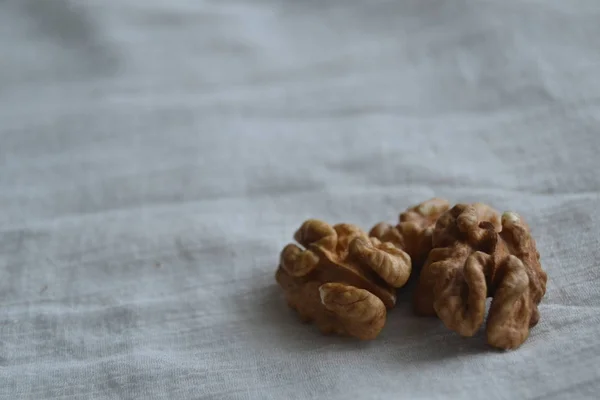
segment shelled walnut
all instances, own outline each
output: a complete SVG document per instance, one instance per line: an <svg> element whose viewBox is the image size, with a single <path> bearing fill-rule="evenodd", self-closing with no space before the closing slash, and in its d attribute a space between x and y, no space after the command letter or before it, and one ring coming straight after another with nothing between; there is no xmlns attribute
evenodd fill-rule
<svg viewBox="0 0 600 400"><path fill-rule="evenodd" d="M411 272L411 261L407 254L390 243L383 243L375 238L371 238L357 226L346 224L338 224L333 226L318 220L307 220L296 233L294 237L305 249L293 244L287 245L281 253L280 264L276 273L276 280L284 290L289 306L295 309L305 322L313 321L323 333L334 333L351 336L361 339L374 339L385 325L386 311L394 306L396 300L395 289L404 286Z"/></svg>
<svg viewBox="0 0 600 400"><path fill-rule="evenodd" d="M493 298L487 321L486 333L488 343L496 348L511 349L519 347L528 337L530 328L536 325L539 319L538 305L545 293L547 277L540 264L540 256L527 224L516 214L511 212L504 213L501 220L495 211L482 204L466 205L460 204L445 213L439 218L433 233L433 247L419 277L419 283L415 293L415 312L425 315L437 315L447 327L464 336L473 336L484 322L487 296Z"/></svg>
<svg viewBox="0 0 600 400"><path fill-rule="evenodd" d="M433 198L408 209L399 215L399 223L395 226L382 222L374 226L369 233L369 236L378 238L382 241L392 243L410 255L413 264L413 268L420 268L425 261L429 252L432 247L432 236L435 224L440 215L450 208L449 202L443 199L437 198Z"/></svg>

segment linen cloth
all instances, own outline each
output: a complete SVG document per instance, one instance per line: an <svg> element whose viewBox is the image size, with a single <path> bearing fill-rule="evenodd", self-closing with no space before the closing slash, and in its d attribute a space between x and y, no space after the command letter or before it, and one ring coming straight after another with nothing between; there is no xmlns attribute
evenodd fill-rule
<svg viewBox="0 0 600 400"><path fill-rule="evenodd" d="M593 0L395 1L189 0L1 0L0 6L0 399L525 399L597 398L600 387L600 101L600 2ZM306 217L357 224L366 229L383 220L394 222L402 209L435 195L457 202L478 201L523 214L531 225L549 278L539 323L520 350L502 353L487 347L483 331L467 340L444 328L438 320L414 317L404 291L378 340L367 342L322 336L313 325L302 325L285 303L274 279L279 252Z"/></svg>

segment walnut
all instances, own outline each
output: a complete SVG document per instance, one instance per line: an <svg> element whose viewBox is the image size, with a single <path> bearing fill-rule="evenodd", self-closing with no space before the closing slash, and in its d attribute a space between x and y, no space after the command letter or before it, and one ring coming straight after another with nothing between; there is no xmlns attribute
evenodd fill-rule
<svg viewBox="0 0 600 400"><path fill-rule="evenodd" d="M408 209L399 215L399 223L395 226L382 222L374 226L369 233L369 236L378 238L382 241L392 243L409 254L413 263L413 268L419 268L425 261L429 252L432 247L432 237L434 226L439 216L450 208L450 205L445 199L434 198L429 200Z"/></svg>
<svg viewBox="0 0 600 400"><path fill-rule="evenodd" d="M396 302L395 288L401 287L406 283L411 272L411 261L407 254L390 243L381 243L377 238L369 238L366 233L356 226L348 224L340 224L332 226L319 220L307 220L293 236L305 249L293 244L288 244L281 252L280 263L276 275L277 282L284 290L289 306L296 310L305 322L313 321L323 333L336 333L342 335L347 335L366 340L375 338L384 326L386 317L386 309L392 308Z"/></svg>
<svg viewBox="0 0 600 400"><path fill-rule="evenodd" d="M438 316L448 328L464 336L473 336L484 322L487 297L493 297L487 321L486 333L488 343L496 348L511 349L519 347L528 337L530 328L536 325L539 319L538 305L545 293L547 276L541 267L539 253L525 221L515 213L510 212L504 213L501 220L496 212L483 204L466 205L460 204L443 214L438 220L433 235L433 247L419 277L419 283L415 293L415 309L417 313Z"/></svg>

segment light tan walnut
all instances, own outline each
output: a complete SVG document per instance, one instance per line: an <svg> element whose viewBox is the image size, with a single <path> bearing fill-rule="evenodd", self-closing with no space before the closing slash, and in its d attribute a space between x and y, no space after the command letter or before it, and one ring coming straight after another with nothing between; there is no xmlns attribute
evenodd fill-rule
<svg viewBox="0 0 600 400"><path fill-rule="evenodd" d="M375 338L384 326L386 318L386 309L394 307L396 299L395 289L403 286L409 278L411 271L411 260L407 254L390 243L383 243L375 238L371 238L357 226L346 224L331 225L318 220L307 220L294 235L296 240L303 248L295 244L289 244L281 252L280 263L276 275L277 282L284 290L289 306L298 312L302 320L315 323L323 333L332 333L347 335L366 340Z"/></svg>
<svg viewBox="0 0 600 400"><path fill-rule="evenodd" d="M377 238L384 242L390 242L410 255L413 265L413 269L419 269L426 259L428 254L432 247L432 235L435 224L440 215L450 208L450 204L446 200L438 198L433 198L408 209L399 215L399 223L395 226L382 222L374 226L369 233L369 236Z"/></svg>
<svg viewBox="0 0 600 400"><path fill-rule="evenodd" d="M487 340L490 345L504 349L518 348L528 337L530 328L537 324L539 318L538 305L545 293L547 277L540 264L540 256L527 224L516 213L506 212L501 220L494 210L482 204L467 205L461 204L454 207L439 218L433 234L433 248L420 274L418 286L415 292L415 312L424 315L437 315L447 327L464 336L473 336L484 323L487 297L493 297L487 321Z"/></svg>

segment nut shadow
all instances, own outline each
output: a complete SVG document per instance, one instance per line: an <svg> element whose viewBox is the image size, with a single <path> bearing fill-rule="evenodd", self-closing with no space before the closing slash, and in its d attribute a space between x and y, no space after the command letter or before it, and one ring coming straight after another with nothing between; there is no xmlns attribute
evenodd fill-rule
<svg viewBox="0 0 600 400"><path fill-rule="evenodd" d="M252 325L246 332L246 337L256 348L275 347L286 349L291 353L298 352L333 352L356 353L378 352L380 361L383 353L384 362L403 364L403 363L432 363L459 357L491 354L495 352L486 342L483 327L474 337L464 338L444 327L442 322L436 318L420 317L413 314L411 301L411 291L403 291L399 294L397 306L388 312L386 324L378 338L371 341L362 341L352 338L333 335L323 335L313 324L301 322L296 312L288 307L280 287L269 276L249 288L250 292L239 294L235 300L236 310L240 319L247 321Z"/></svg>
<svg viewBox="0 0 600 400"><path fill-rule="evenodd" d="M277 346L288 349L292 352L297 350L306 351L310 348L314 351L358 351L373 346L377 346L377 341L360 341L353 338L322 334L314 324L302 322L297 313L288 306L281 289L275 282L273 277L273 283L265 282L255 284L250 294L240 294L235 301L235 309L241 319L249 321L252 327L245 338L252 340L258 347L271 346Z"/></svg>
<svg viewBox="0 0 600 400"><path fill-rule="evenodd" d="M453 331L447 329L439 318L418 316L413 311L412 304L413 294L418 280L411 278L406 286L398 291L396 307L389 311L387 321L381 336L387 337L393 350L389 352L398 360L406 359L412 363L421 363L438 362L445 359L467 356L485 355L497 352L487 344L485 334L485 325L472 337L466 338Z"/></svg>
<svg viewBox="0 0 600 400"><path fill-rule="evenodd" d="M380 337L386 340L390 357L400 363L406 362L415 363L436 363L446 359L454 359L458 357L482 355L488 354L494 350L487 345L483 327L475 336L468 338L462 337L455 332L448 330L438 318L432 317L422 317L414 314L410 303L400 304L389 313L386 325Z"/></svg>

